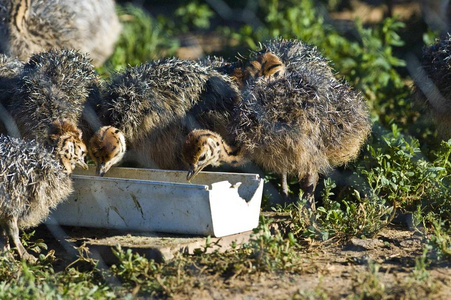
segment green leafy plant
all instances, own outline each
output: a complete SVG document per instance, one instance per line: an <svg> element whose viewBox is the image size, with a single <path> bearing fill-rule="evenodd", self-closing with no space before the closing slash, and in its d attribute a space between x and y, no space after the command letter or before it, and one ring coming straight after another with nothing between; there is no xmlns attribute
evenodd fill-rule
<svg viewBox="0 0 451 300"><path fill-rule="evenodd" d="M443 221L438 220L434 220L432 225L432 229L429 238L429 244L431 248L435 250L438 259L451 259L451 232L449 224L449 220Z"/></svg>
<svg viewBox="0 0 451 300"><path fill-rule="evenodd" d="M368 198L362 198L357 190L353 189L344 197L340 199L333 199L335 195L333 191L336 187L335 182L329 178L324 180L324 189L322 192L322 206L318 207L316 212L304 211L302 201L297 211L292 211L293 226L293 230L297 235L306 236L317 237L324 241L329 239L340 240L346 239L355 236L372 236L382 228L388 225L393 208L384 201L374 201Z"/></svg>
<svg viewBox="0 0 451 300"><path fill-rule="evenodd" d="M392 124L391 132L384 132L382 127L376 124L371 143L367 145L367 151L360 167L360 172L367 177L371 192L370 197L387 199L396 206L412 211L415 210L416 205L424 205L424 209L437 211L450 196L450 191L448 187L449 175L447 168L449 161L448 149L437 153L437 159L431 162L423 155L419 147L419 143L417 139L403 135L395 124ZM442 214L446 215L450 213L449 209L445 209ZM445 143L446 149L449 145Z"/></svg>
<svg viewBox="0 0 451 300"><path fill-rule="evenodd" d="M120 20L123 26L123 30L117 43L113 54L107 61L103 67L99 68L99 72L108 76L108 72L120 70L128 66L138 65L147 61L173 55L178 47L178 42L163 29L161 25L144 10L131 4L126 4L123 6L118 6L117 9Z"/></svg>
<svg viewBox="0 0 451 300"><path fill-rule="evenodd" d="M177 8L174 14L175 18L178 20L177 24L179 32L187 32L191 30L202 29L208 29L210 26L210 19L214 14L208 5L204 4L201 4L197 1L192 1Z"/></svg>
<svg viewBox="0 0 451 300"><path fill-rule="evenodd" d="M383 299L386 292L386 288L385 284L381 281L380 276L380 265L374 262L370 262L367 268L367 272L360 274L356 275L356 278L353 282L354 299Z"/></svg>

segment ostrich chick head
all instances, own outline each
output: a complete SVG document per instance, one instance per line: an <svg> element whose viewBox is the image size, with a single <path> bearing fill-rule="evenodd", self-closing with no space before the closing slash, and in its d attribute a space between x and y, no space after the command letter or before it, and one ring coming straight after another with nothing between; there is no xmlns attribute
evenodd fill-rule
<svg viewBox="0 0 451 300"><path fill-rule="evenodd" d="M126 146L124 134L118 129L114 127L110 126L104 126L99 129L89 141L89 152L91 157L94 161L96 165L96 171L97 175L104 176L107 171L114 165L121 161L126 151Z"/></svg>
<svg viewBox="0 0 451 300"><path fill-rule="evenodd" d="M249 61L243 66L239 66L233 69L230 75L236 82L239 85L240 89L244 89L248 83L253 81L258 78L262 77L269 81L275 80L284 76L286 69L284 64L279 57L272 53L268 52L258 55L254 60Z"/></svg>
<svg viewBox="0 0 451 300"><path fill-rule="evenodd" d="M85 145L82 140L82 132L73 123L65 119L53 122L49 129L49 137L53 144L56 148L62 164L65 168L67 173L70 174L76 166L82 167L84 169L88 169L88 166L85 161L87 150Z"/></svg>
<svg viewBox="0 0 451 300"><path fill-rule="evenodd" d="M235 166L242 164L243 159L241 155L237 154L238 150L234 150L226 144L220 135L211 131L202 129L197 129L190 132L187 137L182 150L182 158L188 166L187 180L191 180L195 176L202 170L209 165L214 166L219 166L225 163Z"/></svg>
<svg viewBox="0 0 451 300"><path fill-rule="evenodd" d="M271 81L281 77L285 74L285 66L278 56L268 52L258 55L255 60L249 62L248 66L246 66L244 74L245 78L252 78L263 77Z"/></svg>

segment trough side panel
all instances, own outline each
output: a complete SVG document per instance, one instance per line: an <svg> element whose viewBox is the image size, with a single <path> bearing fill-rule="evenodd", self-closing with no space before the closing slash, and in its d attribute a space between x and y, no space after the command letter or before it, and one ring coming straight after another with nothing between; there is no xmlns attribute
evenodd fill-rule
<svg viewBox="0 0 451 300"><path fill-rule="evenodd" d="M74 187L75 191L67 201L58 206L51 216L61 225L105 228L135 231L180 233L206 236L212 234L212 224L209 200L209 192L206 186L190 186L138 180L128 180L113 178L105 178L86 176L74 176Z"/></svg>

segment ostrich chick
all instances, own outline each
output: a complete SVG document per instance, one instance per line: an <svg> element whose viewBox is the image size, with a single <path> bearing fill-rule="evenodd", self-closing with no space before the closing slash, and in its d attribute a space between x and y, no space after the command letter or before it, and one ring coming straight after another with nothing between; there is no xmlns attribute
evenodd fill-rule
<svg viewBox="0 0 451 300"><path fill-rule="evenodd" d="M315 73L298 73L294 72L270 83L259 79L243 93L243 99L236 107L233 126L239 148L234 150L224 144L220 136L201 131L192 132L184 147L186 153L184 157L192 168L189 175L196 174L208 164L217 165L230 161L236 165L242 163L244 158L251 160L265 169L280 174L295 175L299 180L305 197L313 209L315 205L313 195L319 175L326 173L334 166L345 163L356 156L369 131L369 121L367 109L361 97L347 86L334 81ZM347 152L338 157L333 156L336 151ZM212 140L206 142L202 140L206 137Z"/></svg>
<svg viewBox="0 0 451 300"><path fill-rule="evenodd" d="M337 80L328 60L322 56L320 52L314 47L299 40L274 39L263 43L260 50L251 53L249 60L255 59L268 54L278 58L284 68L285 73L298 73L303 74L312 90L317 89L319 97L328 98L330 101L323 101L324 109L331 107L337 112L337 118L332 118L331 123L340 120L340 125L330 127L334 132L330 134L331 139L325 141L327 156L332 166L337 166L345 164L356 157L360 148L367 136L370 130L369 116L367 107L359 94L351 91L351 88L345 83ZM287 174L282 174L282 188L285 195L288 194ZM327 135L322 136L327 139Z"/></svg>
<svg viewBox="0 0 451 300"><path fill-rule="evenodd" d="M449 80L451 76L451 63L449 59L451 52L451 34L446 37L436 40L435 44L428 47L424 48L421 60L421 66L415 77L415 85L413 89L413 98L415 103L425 108L437 125L438 133L445 139L451 138L451 85Z"/></svg>
<svg viewBox="0 0 451 300"><path fill-rule="evenodd" d="M225 126L229 123L228 118L239 95L237 86L230 77L223 75L209 67L201 65L195 62L176 59L167 59L148 63L128 69L122 73L116 74L106 88L101 101L97 107L99 117L105 126L114 126L103 128L90 139L89 148L91 155L97 166L98 175L104 174L114 164L121 160L125 152L125 140L127 144L127 148L133 155L128 155L125 159L130 159L142 166L147 167L169 169L185 169L181 156L181 150L187 134L195 128L208 128L226 135Z"/></svg>
<svg viewBox="0 0 451 300"><path fill-rule="evenodd" d="M45 1L31 0L8 0L0 2L0 33L2 37L0 44L0 53L16 56L23 60L28 60L32 54L52 49L62 49L66 48L77 49L90 53L96 66L100 66L113 52L115 43L119 37L122 28L115 11L115 5L113 0L49 0Z"/></svg>
<svg viewBox="0 0 451 300"><path fill-rule="evenodd" d="M19 229L24 229L38 225L47 217L51 209L55 208L58 204L67 198L72 191L72 182L67 171L54 155L43 146L33 141L27 141L6 136L0 135L0 225L3 231L1 237L5 250L9 250L9 240L15 246L20 257L32 262L36 261L36 258L29 254L21 243L19 236Z"/></svg>
<svg viewBox="0 0 451 300"><path fill-rule="evenodd" d="M57 148L60 142L69 142L66 137L71 136L75 145L66 148L76 151L70 155L80 155L78 165L85 168L84 156L86 152L86 148L81 138L81 133L77 125L80 121L86 100L97 90L97 76L94 71L90 58L73 50L51 50L49 51L33 55L24 66L23 70L19 76L18 85L10 103L6 108L14 118L21 135L25 139L34 139L50 148ZM60 128L68 132L59 134L57 139L52 132L52 127L63 124Z"/></svg>

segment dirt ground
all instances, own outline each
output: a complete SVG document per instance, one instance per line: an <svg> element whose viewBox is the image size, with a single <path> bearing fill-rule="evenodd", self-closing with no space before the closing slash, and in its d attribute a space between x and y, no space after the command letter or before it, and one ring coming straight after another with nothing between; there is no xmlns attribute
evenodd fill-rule
<svg viewBox="0 0 451 300"><path fill-rule="evenodd" d="M372 239L362 239L354 238L347 242L334 243L329 241L323 243L316 240L300 241L306 245L300 252L301 258L297 272L258 273L227 277L202 271L197 279L196 288L173 295L173 299L317 299L326 297L330 299L342 299L368 293L366 299L451 299L451 262L447 261L440 262L434 257L435 253L431 252L427 255L428 260L433 262L426 265L425 269L416 271L416 261L421 257L426 245L422 234L404 227L393 225L384 229ZM52 239L58 232L52 232L40 225L35 238L43 238L50 248L55 250L55 254L59 259L61 269L75 259L77 254L74 246L78 246L82 243L65 243L60 239ZM100 260L100 267L108 268L111 263L111 248L122 240L118 234L117 241L99 251L96 245L87 247L91 250L91 256ZM83 231L78 228L65 228L65 237L73 240L80 239ZM147 257L153 257L151 245L147 245L149 251L138 251ZM99 236L98 230L93 229L83 236ZM124 233L123 237L130 243L134 235ZM116 233L104 230L103 234L112 238ZM141 247L140 242L143 237L136 235L137 248ZM422 280L415 279L424 275ZM175 239L167 235L166 239ZM376 270L369 266L378 266Z"/></svg>
<svg viewBox="0 0 451 300"><path fill-rule="evenodd" d="M257 274L232 279L202 278L203 288L194 290L188 294L176 295L175 299L184 299L188 296L192 299L271 299L308 298L317 299L326 295L331 299L340 299L352 296L356 293L360 293L365 289L383 292L384 297L396 299L404 298L415 299L451 299L451 263L445 263L427 266L428 279L419 283L411 279L416 264L415 258L421 256L424 248L424 242L419 234L405 229L392 227L385 229L372 240L353 239L347 245L324 245L317 243L313 245L303 253L301 273ZM376 280L370 275L369 266L370 262L374 262L380 267L377 273Z"/></svg>

